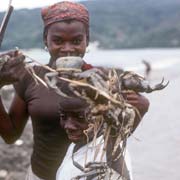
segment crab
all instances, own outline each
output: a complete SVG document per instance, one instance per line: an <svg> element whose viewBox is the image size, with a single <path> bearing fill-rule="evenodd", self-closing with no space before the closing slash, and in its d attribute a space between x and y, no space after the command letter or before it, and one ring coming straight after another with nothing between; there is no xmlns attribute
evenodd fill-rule
<svg viewBox="0 0 180 180"><path fill-rule="evenodd" d="M125 72L121 74L119 78L120 78L120 82L122 82L122 89L128 90L132 90L136 92L140 92L151 93L151 92L164 89L169 83L169 80L167 83L163 84L164 82L164 77L162 80L159 84L157 84L154 86L150 86L148 81L143 77L131 71L125 71Z"/></svg>
<svg viewBox="0 0 180 180"><path fill-rule="evenodd" d="M103 178L108 177L107 174L110 174L110 170L107 164L108 163L102 162L91 162L87 164L86 164L85 168L84 168L77 163L77 162L73 160L73 164L82 171L84 172L84 174L76 176L77 177L72 178L72 180L80 180L82 178L86 178L84 177L92 179L94 177L98 177L100 179L105 179Z"/></svg>
<svg viewBox="0 0 180 180"><path fill-rule="evenodd" d="M114 146L112 152L112 156L116 156L116 160L120 157L124 151L127 139L132 132L135 118L135 116L140 114L136 108L126 102L122 95L123 91L130 91L150 93L154 91L161 90L168 86L168 82L164 84L164 78L162 82L152 87L143 77L133 72L125 71L120 74L114 69L109 69L107 74L101 70L97 68L93 68L82 72L81 68L83 64L83 60L79 57L66 57L58 59L56 64L57 68L55 72L46 73L45 78L47 85L55 90L59 95L67 98L71 98L71 95L67 94L61 90L58 86L58 82L59 80L67 82L68 86L72 93L79 97L84 99L88 102L90 107L90 111L87 115L86 119L91 126L84 132L88 137L88 131L94 131L94 136L93 140L95 143L98 134L100 131L103 135L104 139L104 148L103 152L98 151L97 153L101 153L102 158L106 152L109 137L113 136L115 140ZM97 173L97 171L101 172L98 177L100 176L100 179L108 179L108 173L102 173L107 171L108 167L102 162L97 163L95 162L91 162L89 168L88 167L87 163L84 169L82 166L73 160L74 165L81 170L84 174L80 176L75 177L74 180L77 180ZM121 142L123 145L122 150L117 156L117 150Z"/></svg>
<svg viewBox="0 0 180 180"><path fill-rule="evenodd" d="M108 69L108 73L103 72L100 68L94 68L84 71L81 70L84 63L81 57L64 57L56 60L56 69L52 69L46 66L42 66L51 72L45 73L44 81L36 75L33 69L26 67L28 71L32 76L36 82L40 82L47 87L54 89L57 94L67 98L71 98L71 94L77 96L86 100L90 107L90 111L87 115L86 119L89 124L90 125L88 129L84 131L88 138L89 131L93 131L94 135L93 141L95 142L98 135L100 132L104 137L103 152L97 151L103 157L106 152L108 144L108 140L112 135L115 139L115 142L113 146L112 156L116 156L117 160L123 153L126 145L126 141L132 132L135 118L135 116L140 114L136 108L131 105L127 103L122 94L123 91L127 91L129 90L137 92L141 92L150 93L157 90L162 90L167 86L169 82L164 84L164 78L162 82L152 87L144 78L134 72L126 71L120 74L114 69ZM108 173L110 168L103 162L98 163L94 162L85 165L85 168L82 168L77 162L73 160L74 165L81 170L84 174L80 176L73 178L77 180L94 174L101 177L101 179L109 179L111 173ZM67 83L69 89L72 93L68 94L62 90L58 83L59 81L63 81ZM0 68L2 68L8 57L4 58L1 58L0 64ZM121 142L122 144L122 151L117 154L117 150ZM29 59L34 60L26 55Z"/></svg>

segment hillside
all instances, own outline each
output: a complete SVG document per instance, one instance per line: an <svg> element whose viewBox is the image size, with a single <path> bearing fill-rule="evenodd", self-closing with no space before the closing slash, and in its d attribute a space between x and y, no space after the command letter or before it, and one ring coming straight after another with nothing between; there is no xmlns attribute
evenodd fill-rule
<svg viewBox="0 0 180 180"><path fill-rule="evenodd" d="M89 10L91 17L91 41L99 41L101 48L133 48L156 47L180 47L180 0L165 0L161 1L151 0L103 0L95 0L93 1L89 1L83 2ZM30 48L43 47L42 40L42 23L40 15L40 9L35 9L31 10L25 9L18 10L13 13L6 33L2 48L7 49L17 46L21 48ZM0 19L2 19L3 13L0 13Z"/></svg>

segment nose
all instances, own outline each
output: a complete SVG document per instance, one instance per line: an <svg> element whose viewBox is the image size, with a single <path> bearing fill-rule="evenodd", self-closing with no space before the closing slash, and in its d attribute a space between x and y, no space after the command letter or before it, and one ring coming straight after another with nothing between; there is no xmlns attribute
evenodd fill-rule
<svg viewBox="0 0 180 180"><path fill-rule="evenodd" d="M72 44L68 42L65 42L61 48L61 52L66 53L70 53L74 52L74 48Z"/></svg>
<svg viewBox="0 0 180 180"><path fill-rule="evenodd" d="M77 129L73 122L73 118L69 117L68 117L64 125L64 129L67 130L72 131Z"/></svg>

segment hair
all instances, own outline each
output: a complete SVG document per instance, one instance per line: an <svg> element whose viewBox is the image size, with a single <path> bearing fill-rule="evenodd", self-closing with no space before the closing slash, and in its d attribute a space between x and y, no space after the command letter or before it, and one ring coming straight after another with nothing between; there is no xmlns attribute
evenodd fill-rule
<svg viewBox="0 0 180 180"><path fill-rule="evenodd" d="M65 98L67 97L62 97L59 103L60 109L60 111L70 112L74 112L84 110L88 108L89 106L89 105L84 99L77 97L71 97Z"/></svg>

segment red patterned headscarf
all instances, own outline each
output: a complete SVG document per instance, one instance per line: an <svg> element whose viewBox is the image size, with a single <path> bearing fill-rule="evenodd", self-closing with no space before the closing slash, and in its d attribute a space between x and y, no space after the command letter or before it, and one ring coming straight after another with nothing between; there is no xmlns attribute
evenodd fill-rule
<svg viewBox="0 0 180 180"><path fill-rule="evenodd" d="M43 8L41 12L42 18L44 23L44 27L45 29L50 25L57 22L68 20L76 20L81 22L85 25L88 39L89 39L89 14L87 8L83 5L79 3L70 2L68 1L63 1L65 2L60 2L55 4L48 7Z"/></svg>

